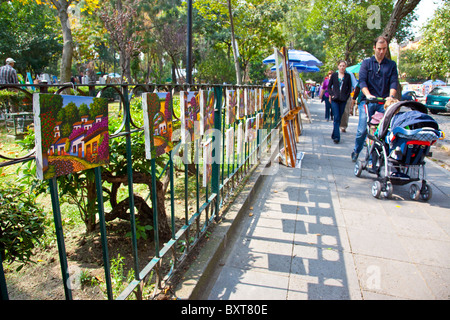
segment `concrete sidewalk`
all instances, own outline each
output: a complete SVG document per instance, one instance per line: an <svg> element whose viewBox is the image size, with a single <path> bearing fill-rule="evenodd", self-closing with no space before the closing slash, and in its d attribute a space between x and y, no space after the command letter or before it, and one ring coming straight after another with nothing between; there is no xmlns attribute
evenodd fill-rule
<svg viewBox="0 0 450 320"><path fill-rule="evenodd" d="M433 186L433 197L429 202L415 201L409 199L409 186L394 186L393 199L375 199L371 194L371 187L375 177L364 171L360 179L353 175L354 164L350 158L357 125L357 117L350 117L347 132L341 134L341 142L335 145L331 139L332 123L324 120L324 105L317 100L309 102L313 123L304 122L298 150L305 153L300 168L293 169L281 166L276 174L264 177L261 183L257 184L250 202L245 208L231 239L227 239L227 245L212 268L196 299L246 299L259 300L314 299L450 299L450 172L429 161L426 166L428 182Z"/></svg>

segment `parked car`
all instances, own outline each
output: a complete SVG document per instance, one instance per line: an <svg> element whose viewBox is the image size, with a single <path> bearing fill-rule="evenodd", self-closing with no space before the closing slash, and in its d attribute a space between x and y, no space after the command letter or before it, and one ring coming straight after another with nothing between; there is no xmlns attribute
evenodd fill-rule
<svg viewBox="0 0 450 320"><path fill-rule="evenodd" d="M450 86L438 86L433 89L428 95L426 101L426 106L430 111L431 113L435 114L439 112L450 112Z"/></svg>
<svg viewBox="0 0 450 320"><path fill-rule="evenodd" d="M425 99L427 99L423 96L418 94L414 91L408 90L410 91L405 91L403 92L401 97L401 101L405 101L409 100L410 101L425 102Z"/></svg>

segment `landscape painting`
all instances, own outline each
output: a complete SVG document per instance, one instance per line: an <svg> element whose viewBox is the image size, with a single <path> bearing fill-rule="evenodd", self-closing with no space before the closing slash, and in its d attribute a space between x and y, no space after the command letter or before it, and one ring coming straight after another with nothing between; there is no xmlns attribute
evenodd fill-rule
<svg viewBox="0 0 450 320"><path fill-rule="evenodd" d="M227 108L226 111L226 124L229 125L233 125L236 120L236 116L237 96L237 91L235 90L231 90L227 89L226 94L227 92L226 103Z"/></svg>
<svg viewBox="0 0 450 320"><path fill-rule="evenodd" d="M196 92L189 92L181 91L180 96L181 129L182 135L182 143L192 142L200 138L201 138L200 125L200 103L199 94Z"/></svg>
<svg viewBox="0 0 450 320"><path fill-rule="evenodd" d="M210 91L204 91L201 102L200 109L201 117L200 115L201 123L201 127L200 131L203 136L209 129L213 129L214 127L214 115L215 99L215 95L213 90L208 90Z"/></svg>
<svg viewBox="0 0 450 320"><path fill-rule="evenodd" d="M212 149L213 144L212 139L208 139L208 141L204 143L203 148L203 187L207 187L211 179L212 173Z"/></svg>
<svg viewBox="0 0 450 320"><path fill-rule="evenodd" d="M239 119L243 119L245 116L245 89L238 89L238 115Z"/></svg>
<svg viewBox="0 0 450 320"><path fill-rule="evenodd" d="M253 118L249 118L246 120L245 137L246 142L251 142L255 140L256 138L257 131L256 126L256 117L251 117Z"/></svg>
<svg viewBox="0 0 450 320"><path fill-rule="evenodd" d="M142 98L142 102L144 117L145 148L146 152L146 159L155 159L161 155L166 153L173 149L172 134L173 130L172 125L172 115L173 111L172 106L172 98L171 93L163 92L165 93L143 93Z"/></svg>
<svg viewBox="0 0 450 320"><path fill-rule="evenodd" d="M54 178L104 165L109 163L108 103L106 99L102 98L79 96L37 93L33 94L33 104L35 133L37 176L41 180Z"/></svg>

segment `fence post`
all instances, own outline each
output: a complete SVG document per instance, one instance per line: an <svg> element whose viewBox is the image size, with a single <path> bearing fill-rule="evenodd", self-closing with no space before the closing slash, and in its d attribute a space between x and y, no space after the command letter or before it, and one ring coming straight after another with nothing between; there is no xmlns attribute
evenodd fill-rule
<svg viewBox="0 0 450 320"><path fill-rule="evenodd" d="M131 151L131 126L130 128L131 119L130 102L129 100L128 85L126 84L122 86L122 90L124 99L124 112L125 120L126 142L127 175L128 181L128 190L129 202L132 246L134 259L134 263L135 279L139 281L139 267L137 245L136 226L134 204L133 179L133 173Z"/></svg>
<svg viewBox="0 0 450 320"><path fill-rule="evenodd" d="M94 168L95 176L95 180L97 196L98 209L101 234L101 238L103 258L105 275L105 280L107 292L108 299L111 300L113 299L112 284L111 284L109 256L108 252L107 239L106 227L104 211L103 202L103 193L101 179L101 167Z"/></svg>
<svg viewBox="0 0 450 320"><path fill-rule="evenodd" d="M64 240L61 217L60 207L57 189L57 182L56 177L49 180L51 198L53 211L55 228L57 240L61 269L66 300L72 300L72 293L69 284L70 281L69 276L68 268L67 257Z"/></svg>

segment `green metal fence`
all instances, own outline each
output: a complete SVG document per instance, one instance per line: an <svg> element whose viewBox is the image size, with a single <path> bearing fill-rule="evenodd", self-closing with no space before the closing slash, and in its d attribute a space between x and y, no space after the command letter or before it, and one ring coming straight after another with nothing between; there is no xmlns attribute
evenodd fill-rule
<svg viewBox="0 0 450 320"><path fill-rule="evenodd" d="M152 283L154 293L158 292L179 269L196 245L207 233L214 220L219 221L224 207L232 198L253 168L272 145L278 146L278 128L280 120L277 95L271 91L273 87L251 86L200 85L154 85L142 84L132 85L89 85L89 92L82 91L86 86L71 85L57 86L56 94L60 94L69 89L82 95L102 96L107 88L113 88L115 95L119 97L122 108L119 112L123 115L123 123L117 131L109 134L109 139L126 139L126 162L130 228L133 257L134 278L118 296L114 296L110 270L110 255L108 249L108 231L106 227L102 186L102 168L98 167L94 169L98 216L100 231L107 298L120 300L131 298L143 299L143 288ZM133 152L132 137L144 130L135 124L129 102L135 98L139 99L142 92L171 92L173 97L181 91L195 91L202 90L213 90L215 95L214 128L219 134L213 135L212 139L218 147L213 150L213 159L221 159L212 163L211 182L205 187L200 185L201 163L197 152L194 156L194 164L189 164L188 149L199 150L199 141L182 146L181 141L175 141L173 150L164 159L152 159L147 169L151 177L149 184L151 190L146 200L153 211L153 242L155 253L152 259L141 268L138 254L137 229L133 174ZM226 89L237 90L251 90L262 89L264 99L262 108L230 124L226 124L225 97ZM56 234L62 278L66 299L72 299L73 295L63 229L57 178L48 180L52 204L53 218ZM261 114L262 124L254 141L244 142L244 153L233 156L233 161L226 161L224 149L225 141L225 131L231 127L236 129L250 117L254 117L257 113ZM160 238L158 212L157 185L163 175L169 178L168 199L171 214L167 217L170 228L170 240L163 242ZM175 183L176 176L174 162L184 162L184 190L176 194ZM21 162L34 161L34 152L16 159L1 155L0 168ZM184 198L184 223L177 227L176 220L176 206L174 202L177 197ZM8 299L7 284L0 255L0 281L1 299ZM13 87L31 96L30 86L0 85L0 90ZM195 180L195 195L190 194L188 188L190 183L189 179ZM35 85L42 92L47 92L51 86ZM189 208L189 200L195 196L195 208ZM174 123L181 121L175 116ZM180 158L177 154L184 154Z"/></svg>

